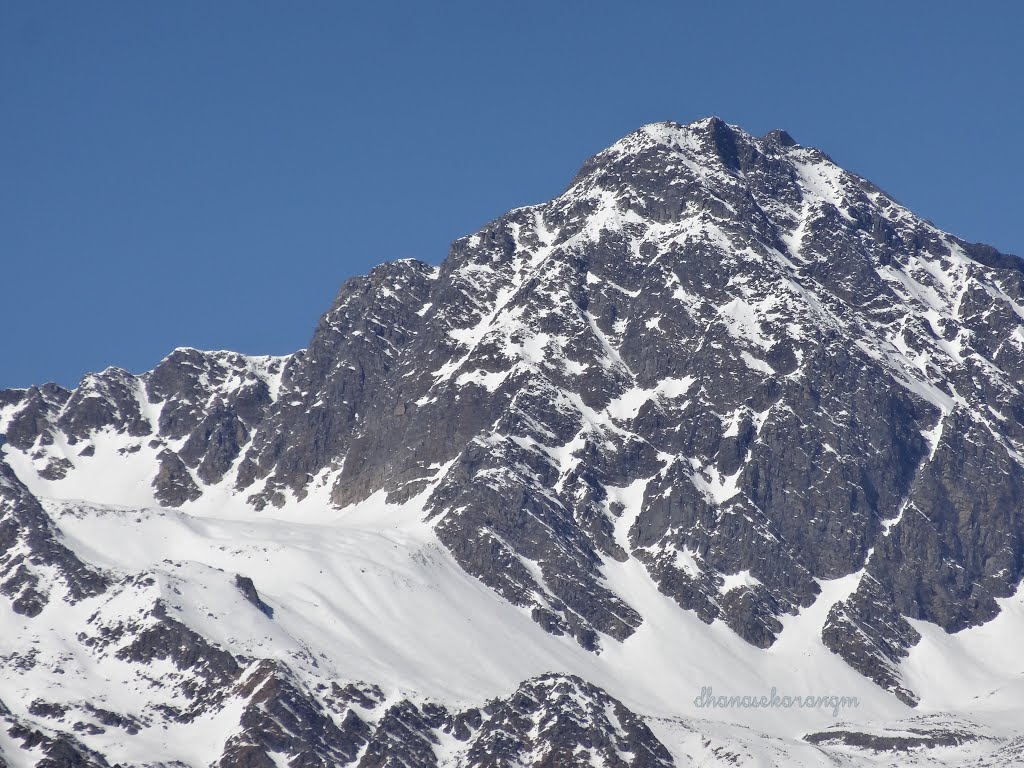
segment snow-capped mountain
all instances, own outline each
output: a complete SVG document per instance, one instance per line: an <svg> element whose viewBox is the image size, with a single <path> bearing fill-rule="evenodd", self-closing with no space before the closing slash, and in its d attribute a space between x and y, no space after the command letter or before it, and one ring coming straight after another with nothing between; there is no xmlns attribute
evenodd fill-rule
<svg viewBox="0 0 1024 768"><path fill-rule="evenodd" d="M346 282L305 349L279 359L180 348L139 377L117 368L87 376L73 392L52 384L0 393L0 765L350 766L1018 765L1024 763L1024 665L1018 649L1024 626L1024 340L1024 262L938 230L870 184L778 130L758 139L715 119L648 125L592 158L556 200L512 211L455 244L440 268L407 259ZM793 706L792 696L831 701L830 705ZM717 706L728 696L754 698L745 706ZM791 706L757 704L778 694Z"/></svg>

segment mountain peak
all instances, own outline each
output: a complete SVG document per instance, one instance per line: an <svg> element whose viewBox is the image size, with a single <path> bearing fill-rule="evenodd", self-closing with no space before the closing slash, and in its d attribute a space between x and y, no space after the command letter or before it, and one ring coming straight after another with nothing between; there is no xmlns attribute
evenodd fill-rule
<svg viewBox="0 0 1024 768"><path fill-rule="evenodd" d="M281 359L179 348L140 377L112 368L70 391L52 387L0 392L0 596L11 630L0 633L0 732L0 750L32 749L45 735L122 765L137 759L184 765L491 765L498 753L522 765L660 765L736 760L736 743L789 765L824 758L871 766L878 756L854 755L855 745L958 746L950 761L1013 747L1011 723L1024 698L1017 684L1024 549L1024 284L1017 260L937 230L867 182L777 130L759 139L715 117L643 126L588 161L570 188L553 200L511 211L456 242L440 267L400 260L345 281L305 349ZM773 684L793 695L832 693L857 697L856 720L894 721L915 705L992 718L992 737L965 743L974 726L935 722L916 735L820 730L833 711L746 709L710 712L693 699L704 687L722 695L758 693ZM191 728L209 742L202 755L182 746Z"/></svg>
<svg viewBox="0 0 1024 768"><path fill-rule="evenodd" d="M617 175L621 179L658 176L657 181L649 179L645 185L671 186L677 176L699 176L709 183L715 180L725 183L752 170L762 169L785 156L798 145L785 131L776 130L759 139L718 117L709 117L686 124L670 121L652 123L637 129L586 161L570 185L570 189L597 176L604 178ZM805 161L828 162L827 156L812 150Z"/></svg>
<svg viewBox="0 0 1024 768"><path fill-rule="evenodd" d="M683 124L676 121L659 121L642 126L614 144L604 151L619 154L642 151L653 146L660 146L672 149L677 149L684 146L692 146L703 137L708 137L713 140L726 140L728 136L733 135L748 140L752 138L738 126L728 124L716 115Z"/></svg>
<svg viewBox="0 0 1024 768"><path fill-rule="evenodd" d="M768 144L787 148L797 146L797 143L787 131L780 129L773 129L762 137L762 141Z"/></svg>

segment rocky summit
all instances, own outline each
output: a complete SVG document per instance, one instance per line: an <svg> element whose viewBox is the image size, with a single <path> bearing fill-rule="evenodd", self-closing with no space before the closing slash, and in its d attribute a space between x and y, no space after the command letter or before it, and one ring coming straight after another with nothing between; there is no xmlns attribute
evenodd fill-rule
<svg viewBox="0 0 1024 768"><path fill-rule="evenodd" d="M1024 667L1017 652L1024 623L1024 347L1024 261L941 231L868 182L778 130L759 138L713 118L645 126L587 161L562 196L514 210L455 243L440 266L398 260L345 282L305 349L280 359L180 348L141 376L114 368L86 376L74 391L53 384L0 392L0 766L379 767L931 765L1010 766L1024 764ZM793 706L813 696L831 704Z"/></svg>

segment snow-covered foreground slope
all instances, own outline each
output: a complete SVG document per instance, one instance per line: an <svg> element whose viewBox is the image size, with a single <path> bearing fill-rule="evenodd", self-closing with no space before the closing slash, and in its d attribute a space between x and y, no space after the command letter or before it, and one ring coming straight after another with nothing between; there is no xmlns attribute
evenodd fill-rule
<svg viewBox="0 0 1024 768"><path fill-rule="evenodd" d="M514 211L456 243L441 267L397 261L346 283L305 350L279 359L180 348L142 376L108 368L71 391L52 385L0 392L0 758L12 765L360 766L1017 765L1024 759L1018 716L1024 705L1022 577L1024 573L1024 268L1019 260L941 232L820 153L777 131L759 139L712 120L647 126L594 157L556 200Z"/></svg>
<svg viewBox="0 0 1024 768"><path fill-rule="evenodd" d="M8 612L0 654L8 663L3 696L15 719L33 720L33 713L67 710L62 716L41 718L50 728L87 723L76 731L110 763L182 762L202 766L219 760L225 744L240 732L244 698L219 692L195 669L180 669L174 660L119 655L143 633L157 602L165 606L167 616L236 658L279 660L307 690L370 681L380 689L376 715L397 701L434 702L464 710L513 693L522 681L555 672L588 680L643 717L680 766L701 755L708 765L727 764L727 754L748 754L755 764L832 764L799 737L842 725L856 733L902 734L910 728L897 721L923 722L940 734L956 730L989 735L980 745L929 750L930 759L947 759L950 764L996 749L1015 732L1024 686L1005 671L1024 626L1024 607L1016 597L995 621L954 637L927 635L906 664L921 679L922 701L915 711L878 689L823 646L819 634L829 607L852 591L855 575L824 584L819 601L787 621L778 643L766 652L742 641L721 622L706 626L663 594L638 563L613 564L610 585L645 616L642 629L597 656L567 638L546 634L523 610L507 603L461 569L422 521L422 498L390 506L379 495L341 511L312 499L258 518L239 508L199 514L166 509L99 506L78 501L46 500L44 505L71 551L118 579L106 592L71 605L56 599L32 619ZM813 709L706 708L696 704L703 686L720 695L805 694L857 697L857 706ZM263 608L249 601L236 581L239 574L252 580ZM111 727L86 707L117 715L132 725ZM456 739L447 748L455 765L468 747ZM974 722L967 726L954 714L966 702ZM210 688L193 699L185 690L197 680Z"/></svg>

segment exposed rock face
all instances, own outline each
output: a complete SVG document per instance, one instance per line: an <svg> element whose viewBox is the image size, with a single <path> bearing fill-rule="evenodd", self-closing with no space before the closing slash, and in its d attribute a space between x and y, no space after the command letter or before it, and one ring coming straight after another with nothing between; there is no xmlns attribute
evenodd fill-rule
<svg viewBox="0 0 1024 768"><path fill-rule="evenodd" d="M284 492L303 494L314 476L323 470L344 465L334 493L339 504L369 495L392 477L386 471L401 435L395 431L397 395L402 374L397 368L408 355L432 286L435 270L420 262L406 261L380 266L367 276L347 280L336 301L318 325L308 349L290 357L283 371L277 409L266 428L260 432L239 468L238 489L246 489L256 480L262 480L262 490L253 498L258 507L266 503L281 503ZM429 356L430 352L417 338L415 354Z"/></svg>
<svg viewBox="0 0 1024 768"><path fill-rule="evenodd" d="M260 596L252 579L238 574L235 579L235 583L239 590L249 602L269 618L273 618L273 608L263 601Z"/></svg>
<svg viewBox="0 0 1024 768"><path fill-rule="evenodd" d="M269 661L262 661L237 685L236 693L247 700L240 722L241 731L229 740L219 763L220 768L267 765L276 766L271 754L288 755L289 765L307 767L352 764L370 737L371 728L349 708L341 727L337 726L327 710L311 693L302 690L287 668Z"/></svg>
<svg viewBox="0 0 1024 768"><path fill-rule="evenodd" d="M156 457L159 464L159 470L153 481L154 496L164 506L177 507L188 501L193 501L199 498L202 493L185 464L179 456L168 449L164 449Z"/></svg>
<svg viewBox="0 0 1024 768"><path fill-rule="evenodd" d="M933 750L937 747L954 747L977 741L989 741L992 737L973 723L932 716L917 718L889 729L859 731L837 726L824 731L804 735L804 739L811 744L844 746L876 753L905 753L913 751ZM999 765L1002 761L995 759L992 764ZM1004 745L1001 751L1010 745Z"/></svg>
<svg viewBox="0 0 1024 768"><path fill-rule="evenodd" d="M4 441L14 448L26 451L38 442L40 446L52 445L54 430L53 422L67 401L71 393L55 384L47 384L40 387L33 387L23 391L9 390L4 392L0 401L6 406L13 406L13 412L5 428Z"/></svg>
<svg viewBox="0 0 1024 768"><path fill-rule="evenodd" d="M528 754L537 766L634 766L648 768L673 766L672 757L644 723L633 713L600 689L577 678L549 675L524 682L514 695L507 700L490 702L483 710L485 718L467 753L467 764L484 768L502 768L530 763L524 760Z"/></svg>
<svg viewBox="0 0 1024 768"><path fill-rule="evenodd" d="M38 615L48 603L52 586L58 581L66 593L66 599L73 602L102 593L107 586L107 579L101 572L84 563L60 541L60 535L43 509L6 463L0 460L0 593L11 600L11 607L17 613L29 616Z"/></svg>
<svg viewBox="0 0 1024 768"><path fill-rule="evenodd" d="M633 636L646 618L608 576L619 563L640 564L664 595L708 624L718 619L758 649L773 647L786 619L816 601L820 582L857 574L852 594L831 606L820 639L850 666L908 704L918 700L899 665L921 636L910 620L925 620L953 633L991 620L1024 577L1024 269L1020 260L937 230L870 184L778 130L760 138L713 119L646 126L588 161L561 197L513 211L455 243L440 267L400 260L346 282L305 349L281 359L179 349L141 377L114 368L86 378L73 392L54 385L0 392L0 589L19 615L38 616L57 592L69 603L102 594L116 580L68 550L33 492L67 499L101 468L132 466L132 500L152 489L147 504L191 510L216 494L233 495L266 512L312 494L342 508L380 493L396 504L418 498L423 517L463 570L530 615L544 629L598 653ZM283 667L228 652L149 597L140 616L90 619L82 643L135 665L170 664L168 684L182 695L172 717L187 720L201 707L245 699L244 723L220 756L222 766L270 766L283 753L296 765L441 765L456 741L467 765L668 765L671 760L639 719L583 680L535 679L510 699L470 712L407 697L349 703L317 693ZM250 577L238 576L233 586L269 622L275 613ZM118 583L117 595L147 588L142 574Z"/></svg>
<svg viewBox="0 0 1024 768"><path fill-rule="evenodd" d="M139 396L140 392L136 377L121 369L111 368L99 374L86 376L65 405L58 420L58 425L71 444L88 437L91 433L106 428L140 438L151 433L151 425L143 418Z"/></svg>
<svg viewBox="0 0 1024 768"><path fill-rule="evenodd" d="M829 612L821 635L825 645L840 654L846 662L906 703L913 705L917 703L917 696L902 685L898 665L907 654L907 649L917 643L920 636L894 606L892 595L883 585L868 572L863 578L857 592L847 600L833 605ZM851 638L857 638L857 642L851 642Z"/></svg>
<svg viewBox="0 0 1024 768"><path fill-rule="evenodd" d="M51 734L32 727L16 719L4 703L0 700L0 726L6 730L6 735L26 753L39 759L33 765L48 768L108 768L108 763L103 756L85 746L80 740L67 733ZM2 753L0 753L0 766L7 766Z"/></svg>
<svg viewBox="0 0 1024 768"><path fill-rule="evenodd" d="M356 765L360 768L438 768L449 764L478 768L510 768L514 766L605 766L647 768L672 766L672 757L639 717L599 688L572 677L549 675L525 681L511 697L489 701L483 707L453 712L438 704L403 700L383 708L375 701L369 709L383 710L361 716L352 708L344 709L332 720L313 694L299 691L283 669L265 661L241 683L238 691L250 701L242 716L243 731L229 742L219 766L274 765L271 754L283 755L292 766Z"/></svg>

